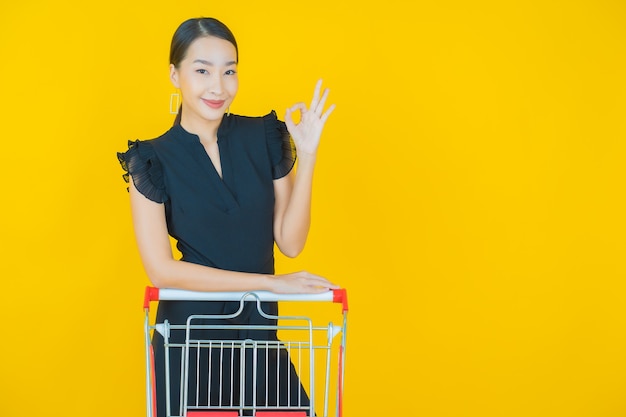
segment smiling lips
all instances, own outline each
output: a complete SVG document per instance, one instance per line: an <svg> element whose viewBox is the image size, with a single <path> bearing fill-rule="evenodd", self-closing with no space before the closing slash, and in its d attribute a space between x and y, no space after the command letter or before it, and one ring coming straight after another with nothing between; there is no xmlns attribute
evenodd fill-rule
<svg viewBox="0 0 626 417"><path fill-rule="evenodd" d="M215 109L220 108L222 107L225 101L226 100L210 100L202 99L202 101L210 107Z"/></svg>

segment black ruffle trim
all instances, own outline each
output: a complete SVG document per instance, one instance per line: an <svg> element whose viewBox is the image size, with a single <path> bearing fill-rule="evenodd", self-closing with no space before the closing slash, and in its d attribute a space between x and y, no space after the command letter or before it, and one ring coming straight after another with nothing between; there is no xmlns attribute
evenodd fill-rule
<svg viewBox="0 0 626 417"><path fill-rule="evenodd" d="M265 130L272 168L273 179L278 179L284 177L293 169L297 157L295 144L288 131L285 123L278 120L276 113L273 111L267 115L263 116Z"/></svg>
<svg viewBox="0 0 626 417"><path fill-rule="evenodd" d="M121 166L126 172L123 176L124 181L128 183L131 176L133 180L133 183L139 192L152 201L159 203L167 202L168 198L165 188L162 167L152 147L146 143L137 140L128 142L129 149L123 153L116 153Z"/></svg>

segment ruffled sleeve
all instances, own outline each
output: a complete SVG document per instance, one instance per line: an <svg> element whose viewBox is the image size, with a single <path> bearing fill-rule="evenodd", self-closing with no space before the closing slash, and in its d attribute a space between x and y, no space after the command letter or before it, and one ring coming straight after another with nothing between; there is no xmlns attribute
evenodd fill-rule
<svg viewBox="0 0 626 417"><path fill-rule="evenodd" d="M278 179L284 177L292 170L296 160L296 150L295 145L288 131L285 123L278 120L275 111L273 111L263 118L268 149L272 167L273 179Z"/></svg>
<svg viewBox="0 0 626 417"><path fill-rule="evenodd" d="M165 203L168 199L165 186L162 167L152 145L146 142L137 140L128 142L128 150L123 153L117 153L118 159L122 167L126 173L122 176L128 184L130 176L137 190L147 198L155 202L160 203Z"/></svg>

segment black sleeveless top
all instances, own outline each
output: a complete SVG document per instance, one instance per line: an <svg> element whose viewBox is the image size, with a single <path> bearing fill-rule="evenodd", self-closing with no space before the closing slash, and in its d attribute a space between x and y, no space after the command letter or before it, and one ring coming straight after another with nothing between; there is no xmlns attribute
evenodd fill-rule
<svg viewBox="0 0 626 417"><path fill-rule="evenodd" d="M123 177L127 182L131 176L137 190L152 201L164 204L168 232L177 242L177 246L182 255L181 260L220 269L242 272L274 274L274 246L273 227L274 197L273 180L287 175L293 167L296 159L295 146L283 122L277 119L274 111L262 117L224 116L217 133L222 173L220 177L197 136L186 131L179 125L174 126L159 138L143 141L130 141L128 151L118 154L119 162L127 172ZM168 320L174 324L183 324L190 314L222 314L236 311L239 303L160 302L156 320ZM244 321L254 321L255 311L248 311L240 318ZM270 303L268 313L277 314L277 307Z"/></svg>
<svg viewBox="0 0 626 417"><path fill-rule="evenodd" d="M188 133L179 124L154 140L129 142L129 151L117 155L123 167L132 178L138 191L151 200L165 205L168 232L177 242L177 246L182 254L182 260L226 270L260 273L274 273L273 244L273 221L274 201L273 180L289 174L295 162L295 148L284 123L277 119L275 112L262 117L224 116L217 133L222 173L220 177L196 135Z"/></svg>

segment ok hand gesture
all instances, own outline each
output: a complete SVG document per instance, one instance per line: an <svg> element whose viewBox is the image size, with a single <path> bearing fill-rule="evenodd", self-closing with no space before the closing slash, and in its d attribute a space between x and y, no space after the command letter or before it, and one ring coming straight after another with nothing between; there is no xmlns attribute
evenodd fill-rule
<svg viewBox="0 0 626 417"><path fill-rule="evenodd" d="M332 104L325 112L323 111L329 91L326 87L320 98L322 80L318 80L310 106L308 110L304 103L297 103L286 110L285 121L287 128L295 143L298 157L300 158L315 157L324 125L326 121L336 106ZM293 119L293 113L300 110L301 116L299 122L296 124Z"/></svg>

